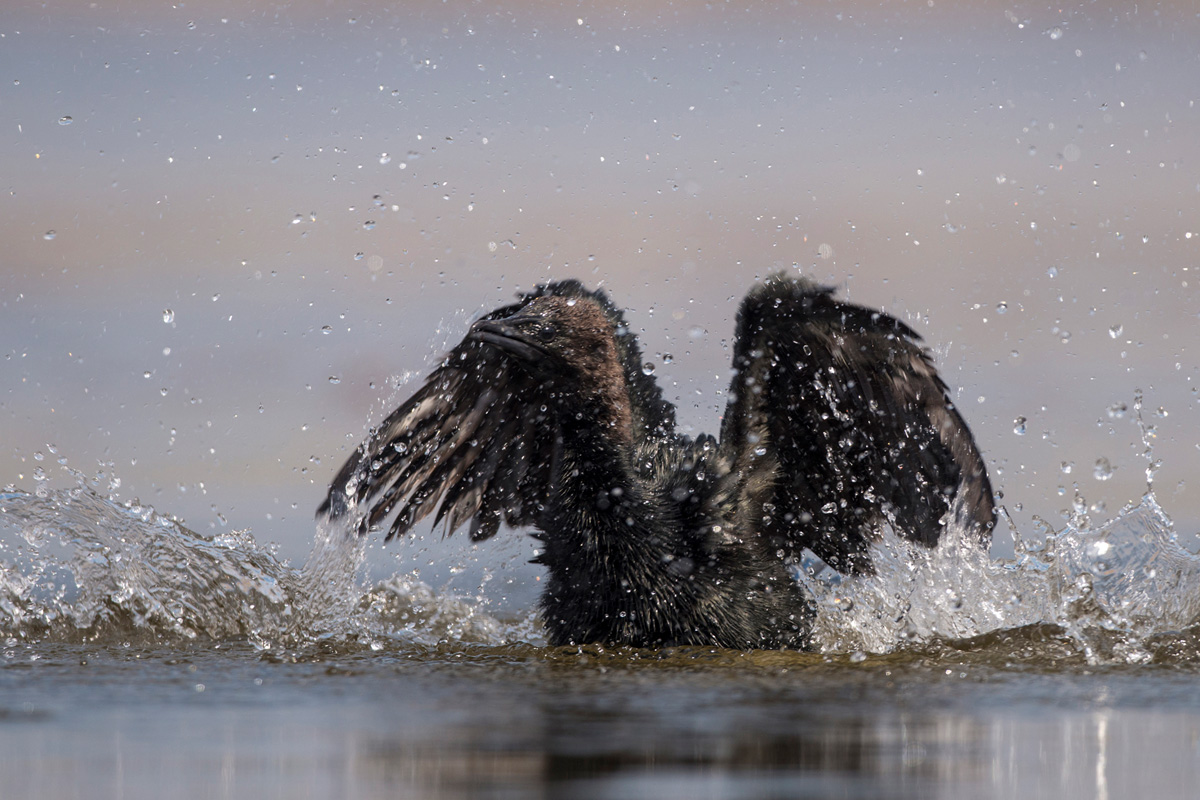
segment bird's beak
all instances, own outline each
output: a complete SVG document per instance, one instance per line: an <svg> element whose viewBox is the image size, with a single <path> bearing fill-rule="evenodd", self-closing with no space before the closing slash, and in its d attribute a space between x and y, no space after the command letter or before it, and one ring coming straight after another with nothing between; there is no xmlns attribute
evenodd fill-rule
<svg viewBox="0 0 1200 800"><path fill-rule="evenodd" d="M505 351L521 360L529 362L539 362L545 360L547 354L537 343L532 340L516 325L512 322L516 317L505 319L482 319L473 324L468 334L470 338L488 344Z"/></svg>

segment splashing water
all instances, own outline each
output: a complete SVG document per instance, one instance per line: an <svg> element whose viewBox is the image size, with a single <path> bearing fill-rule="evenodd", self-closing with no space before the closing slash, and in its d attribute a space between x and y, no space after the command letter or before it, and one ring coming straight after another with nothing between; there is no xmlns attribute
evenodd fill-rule
<svg viewBox="0 0 1200 800"><path fill-rule="evenodd" d="M217 639L238 636L257 637L265 624L283 628L292 612L277 563L246 534L234 533L206 540L141 505L117 506L83 485L70 490L43 490L36 494L9 492L0 495L0 518L20 536L14 543L3 545L6 558L0 577L0 624L6 632L23 636L94 639L115 634L158 633L188 639L204 636Z"/></svg>
<svg viewBox="0 0 1200 800"><path fill-rule="evenodd" d="M950 530L936 548L927 551L888 531L874 547L876 574L847 580L818 563L809 565L797 576L816 598L820 611L813 639L826 652L888 652L902 646L930 641L967 639L1000 630L1047 624L1059 627L1089 661L1138 663L1150 659L1146 641L1162 634L1183 630L1200 623L1200 559L1179 545L1170 521L1149 490L1138 505L1126 508L1111 521L1092 531L1075 522L1036 545L1017 540L1017 558L1010 562L994 561L962 532Z"/></svg>
<svg viewBox="0 0 1200 800"><path fill-rule="evenodd" d="M408 575L396 575L370 588L364 584L365 541L338 525L319 525L311 554L301 569L293 568L243 530L205 538L146 506L105 497L78 475L75 488L0 492L0 635L10 640L166 643L201 639L246 641L263 650L284 652L316 645L384 647L387 642L433 645L445 641L496 644L544 641L533 614L513 623L485 613L486 598L465 599L438 592ZM875 546L875 575L845 578L813 559L796 572L818 604L813 646L826 653L882 653L1037 625L1053 626L1091 663L1140 663L1151 659L1150 639L1200 624L1200 558L1179 546L1170 521L1149 490L1142 501L1096 529L1079 520L1035 545L1018 540L1015 561L992 561L985 549L952 529L934 550L918 547L887 530Z"/></svg>
<svg viewBox="0 0 1200 800"><path fill-rule="evenodd" d="M377 647L381 637L432 645L444 640L500 642L529 632L527 626L505 626L468 601L438 592L410 576L398 575L367 591L362 582L365 541L336 526L320 526L312 553L299 570L278 559L273 548L259 546L248 532L238 531L205 537L139 503L123 504L100 495L92 484L77 477L78 485L70 489L0 492L0 635L11 640L163 643L172 641L241 639L263 650L301 649L314 644L356 643Z"/></svg>

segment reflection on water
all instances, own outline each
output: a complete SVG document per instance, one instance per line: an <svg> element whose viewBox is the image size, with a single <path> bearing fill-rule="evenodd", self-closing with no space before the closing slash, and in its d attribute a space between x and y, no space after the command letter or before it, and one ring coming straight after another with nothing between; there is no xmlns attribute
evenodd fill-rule
<svg viewBox="0 0 1200 800"><path fill-rule="evenodd" d="M657 740L634 732L638 725L573 719L571 731L550 729L526 742L492 742L473 730L454 743L387 740L375 743L353 767L374 781L442 796L499 796L539 789L552 796L689 798L699 796L761 797L826 796L896 797L1027 796L1051 790L1059 797L1104 797L1133 789L1130 771L1154 767L1162 786L1186 787L1200 775L1194 764L1194 740L1200 729L1195 719L1134 713L1103 712L1036 721L1018 718L981 719L961 714L850 715L831 719L794 718L791 730L765 731L758 727L736 728L669 739L670 732L650 727ZM598 751L595 742L617 741L621 744ZM1146 746L1148 732L1154 732L1153 749Z"/></svg>
<svg viewBox="0 0 1200 800"><path fill-rule="evenodd" d="M151 650L62 645L18 649L0 669L0 777L11 796L160 797L164 796L303 797L818 797L1122 797L1149 787L1166 797L1185 796L1200 778L1200 710L1194 669L1001 667L958 660L948 651L870 658L860 663L802 654L675 653L659 654L550 651L527 647L386 648L377 652L326 651L293 661L265 660L252 648Z"/></svg>

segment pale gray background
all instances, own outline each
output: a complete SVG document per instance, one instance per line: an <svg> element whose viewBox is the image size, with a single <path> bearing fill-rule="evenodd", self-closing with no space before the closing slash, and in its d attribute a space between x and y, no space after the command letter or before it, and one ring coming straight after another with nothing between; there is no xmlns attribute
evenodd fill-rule
<svg viewBox="0 0 1200 800"><path fill-rule="evenodd" d="M1021 529L1033 533L1035 513L1058 525L1077 491L1106 520L1145 490L1144 461L1131 407L1140 388L1157 431L1158 497L1190 541L1200 527L1197 366L1200 349L1200 23L1192 2L1135 4L956 2L665 3L326 3L8 3L0 14L0 434L0 483L33 488L39 466L62 484L58 458L89 474L110 461L123 498L139 498L203 531L246 527L296 560L311 544L313 511L335 469L363 435L463 333L470 319L541 280L574 276L605 287L624 306L688 432L716 431L728 377L728 342L737 301L756 277L794 265L861 302L907 319L932 346ZM1108 482L1093 476L1100 457L1117 468ZM374 554L374 564L392 570L395 556Z"/></svg>

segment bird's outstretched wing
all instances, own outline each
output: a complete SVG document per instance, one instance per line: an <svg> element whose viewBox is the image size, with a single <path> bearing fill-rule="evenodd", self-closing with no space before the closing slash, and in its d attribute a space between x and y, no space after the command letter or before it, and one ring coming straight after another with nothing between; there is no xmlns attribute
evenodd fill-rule
<svg viewBox="0 0 1200 800"><path fill-rule="evenodd" d="M470 519L470 536L477 541L493 536L502 521L511 526L534 525L545 503L561 445L560 429L544 382L503 351L469 335L443 359L422 387L366 437L340 470L317 514L337 518L356 513L361 534L378 527L397 509L386 538L403 534L438 506L436 521L444 520L450 533ZM518 302L492 311L484 320L500 320L518 313L534 299L546 295L594 300L610 322L630 394L633 431L639 436L674 430L674 408L663 399L653 379L642 372L640 351L622 316L602 291L588 291L575 280L549 283L521 296Z"/></svg>
<svg viewBox="0 0 1200 800"><path fill-rule="evenodd" d="M967 426L955 408L916 332L887 314L833 300L832 290L798 279L775 275L749 293L739 310L730 399L722 425L721 450L735 484L727 494L740 513L762 514L763 523L756 526L793 553L806 546L836 569L847 572L870 571L868 542L884 522L906 537L931 547L952 518L986 541L994 524L993 498L986 470Z"/></svg>

